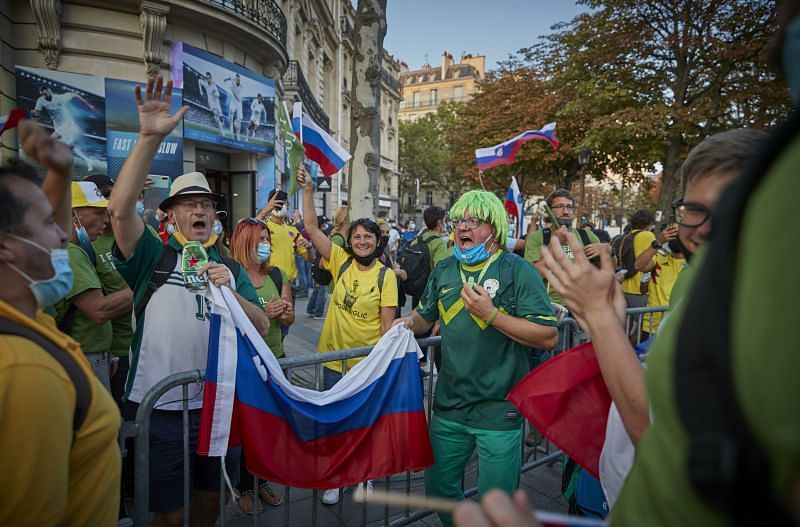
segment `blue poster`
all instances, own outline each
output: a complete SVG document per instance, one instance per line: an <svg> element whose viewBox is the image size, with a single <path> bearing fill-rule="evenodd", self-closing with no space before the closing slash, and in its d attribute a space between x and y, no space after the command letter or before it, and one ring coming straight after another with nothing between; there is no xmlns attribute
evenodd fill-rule
<svg viewBox="0 0 800 527"><path fill-rule="evenodd" d="M173 46L171 55L172 79L176 86L183 89L183 99L189 110L184 119L184 134L186 138L269 156L274 153L275 135L275 89L273 80L199 49L178 41Z"/></svg>
<svg viewBox="0 0 800 527"><path fill-rule="evenodd" d="M106 144L108 164L108 175L115 179L136 142L139 129L138 111L134 89L139 84L144 92L145 84L115 79L105 79L106 107ZM183 173L183 150L182 125L180 125L164 139L160 146L150 171L151 174L175 178ZM171 112L177 112L183 104L180 90L174 90L171 101Z"/></svg>

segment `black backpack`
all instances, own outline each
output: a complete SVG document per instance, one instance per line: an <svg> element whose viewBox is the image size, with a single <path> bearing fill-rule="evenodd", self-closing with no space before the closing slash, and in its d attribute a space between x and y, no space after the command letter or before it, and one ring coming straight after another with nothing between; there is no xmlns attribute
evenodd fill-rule
<svg viewBox="0 0 800 527"><path fill-rule="evenodd" d="M415 298L420 298L423 294L425 290L430 272L430 264L431 258L429 248L429 243L437 238L434 236L424 240L423 235L419 235L415 239L416 244L412 241L405 247L400 250L397 259L399 266L407 273L407 278L403 283L403 292Z"/></svg>
<svg viewBox="0 0 800 527"><path fill-rule="evenodd" d="M311 275L314 281L319 285L328 286L332 280L332 274L322 266L321 262L322 258L318 251L315 250L316 255L311 266ZM330 237L336 236L340 236L344 241L344 238L341 234L337 233Z"/></svg>
<svg viewBox="0 0 800 527"><path fill-rule="evenodd" d="M630 232L625 234L621 234L614 238L611 243L612 250L612 254L616 255L617 261L616 271L624 270L627 271L626 278L634 276L637 272L635 265L636 257L634 251L634 240L636 236L644 231L637 230L636 232Z"/></svg>
<svg viewBox="0 0 800 527"><path fill-rule="evenodd" d="M137 323L140 321L143 314L149 301L158 288L165 284L167 280L173 271L178 260L178 252L171 245L166 245L161 257L151 275L145 292L143 296L135 306L134 312ZM238 280L242 268L240 264L233 259L220 255L222 262L233 274L235 280ZM278 289L279 293L282 287L282 280L280 272L276 267L269 274Z"/></svg>

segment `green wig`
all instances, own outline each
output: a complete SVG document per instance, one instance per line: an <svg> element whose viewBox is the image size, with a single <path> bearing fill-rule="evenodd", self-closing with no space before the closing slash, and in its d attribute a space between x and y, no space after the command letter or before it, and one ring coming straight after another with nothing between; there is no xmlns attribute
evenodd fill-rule
<svg viewBox="0 0 800 527"><path fill-rule="evenodd" d="M501 248L505 248L505 245L508 234L508 216L503 204L496 195L488 191L476 189L463 194L453 205L450 210L450 216L454 222L463 217L465 212L469 211L471 217L479 218L489 223L494 227L496 234L495 240L499 243Z"/></svg>

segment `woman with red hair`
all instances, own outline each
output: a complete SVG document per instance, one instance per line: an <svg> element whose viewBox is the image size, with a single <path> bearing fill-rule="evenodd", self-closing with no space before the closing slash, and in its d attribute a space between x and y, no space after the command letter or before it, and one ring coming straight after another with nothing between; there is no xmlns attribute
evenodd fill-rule
<svg viewBox="0 0 800 527"><path fill-rule="evenodd" d="M295 315L291 300L291 286L285 273L281 270L269 265L271 250L270 232L263 221L252 218L245 218L238 223L232 234L230 244L231 257L239 263L247 274L256 290L261 304L270 321L269 333L263 338L277 359L282 357L284 353L280 325L289 326L294 322ZM261 502L276 506L282 503L282 498L271 489L265 480L258 483L258 495L260 499L255 499L254 484L254 476L246 471L244 452L241 457L241 465L239 490L241 494L239 505L242 511L251 515L264 511Z"/></svg>

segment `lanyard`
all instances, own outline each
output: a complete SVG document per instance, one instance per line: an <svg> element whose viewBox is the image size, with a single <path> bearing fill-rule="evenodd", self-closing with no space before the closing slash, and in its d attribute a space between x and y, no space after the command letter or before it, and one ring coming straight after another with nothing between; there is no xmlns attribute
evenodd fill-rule
<svg viewBox="0 0 800 527"><path fill-rule="evenodd" d="M476 283L480 283L484 275L492 263L500 257L502 250L498 250L489 258L479 274L477 280L475 280L470 276L469 280L465 277L462 264L459 264L459 270L462 281L465 284L469 283L470 286L472 286Z"/></svg>

